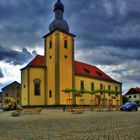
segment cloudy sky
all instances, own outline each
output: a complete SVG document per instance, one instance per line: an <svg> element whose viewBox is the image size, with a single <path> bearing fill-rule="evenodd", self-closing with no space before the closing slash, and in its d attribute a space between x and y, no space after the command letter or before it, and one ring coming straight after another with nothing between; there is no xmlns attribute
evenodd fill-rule
<svg viewBox="0 0 140 140"><path fill-rule="evenodd" d="M123 93L127 90L132 87L140 86L140 9L140 0L71 0L62 0L65 6L65 12L64 17L67 21L70 27L70 32L77 35L75 42L75 59L98 66L101 69L112 77L119 81L123 83ZM0 0L0 89L9 83L16 80L20 82L20 69L24 66L37 54L44 55L44 48L42 36L49 32L48 27L50 23L54 18L53 7L56 0Z"/></svg>

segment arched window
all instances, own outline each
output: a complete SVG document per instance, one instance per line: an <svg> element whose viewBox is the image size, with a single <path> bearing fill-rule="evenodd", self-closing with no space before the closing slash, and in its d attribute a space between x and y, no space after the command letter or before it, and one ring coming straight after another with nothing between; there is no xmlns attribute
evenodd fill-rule
<svg viewBox="0 0 140 140"><path fill-rule="evenodd" d="M40 96L40 88L41 80L39 79L34 79L34 95L36 96Z"/></svg>

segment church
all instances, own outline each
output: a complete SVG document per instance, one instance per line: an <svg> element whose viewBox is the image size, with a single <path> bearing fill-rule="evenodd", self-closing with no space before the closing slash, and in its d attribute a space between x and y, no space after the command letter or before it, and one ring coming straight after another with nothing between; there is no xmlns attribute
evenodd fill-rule
<svg viewBox="0 0 140 140"><path fill-rule="evenodd" d="M74 52L74 40L76 36L69 31L69 26L67 22L63 18L64 6L60 0L58 0L54 6L54 10L55 18L49 26L49 33L43 36L44 42L44 56L38 55L28 64L23 68L21 70L22 97L21 95L22 102L22 106L38 106L61 105L66 105L68 96L67 94L62 91L65 89L88 90L101 89L105 90L116 91L117 94L113 94L121 101L122 84L109 76L101 70L95 66L81 62L75 60L74 57L75 53ZM86 92L83 96L85 101L85 105L89 105L90 100L92 96ZM70 97L73 101L72 104L79 104L79 97L73 95L75 94L70 93ZM105 93L104 95L106 99L109 99L110 97L109 93ZM102 93L96 93L100 95Z"/></svg>

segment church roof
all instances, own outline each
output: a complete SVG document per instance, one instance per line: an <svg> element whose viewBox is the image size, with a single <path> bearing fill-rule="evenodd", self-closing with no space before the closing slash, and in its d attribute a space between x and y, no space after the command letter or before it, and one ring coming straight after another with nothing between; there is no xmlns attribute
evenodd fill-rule
<svg viewBox="0 0 140 140"><path fill-rule="evenodd" d="M140 88L136 87L137 88L132 88L124 95L136 94L140 94Z"/></svg>
<svg viewBox="0 0 140 140"><path fill-rule="evenodd" d="M74 61L74 67L75 75L79 75L82 76L80 75L87 77L98 79L106 80L107 81L121 83L113 79L98 68L95 66L87 64L82 62L76 61ZM29 67L45 67L44 64L45 64L44 61L44 56L38 55L24 68Z"/></svg>
<svg viewBox="0 0 140 140"><path fill-rule="evenodd" d="M44 66L44 56L38 55L27 65L30 66Z"/></svg>
<svg viewBox="0 0 140 140"><path fill-rule="evenodd" d="M113 79L105 73L95 66L81 62L77 61L74 62L74 67L75 73L76 75L80 75L93 78L105 80L113 82L115 82L119 83L119 82Z"/></svg>

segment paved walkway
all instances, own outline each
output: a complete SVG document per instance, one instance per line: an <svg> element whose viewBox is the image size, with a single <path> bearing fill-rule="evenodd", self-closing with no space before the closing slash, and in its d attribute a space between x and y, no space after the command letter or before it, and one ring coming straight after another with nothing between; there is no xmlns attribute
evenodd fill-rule
<svg viewBox="0 0 140 140"><path fill-rule="evenodd" d="M62 112L62 110L43 110L40 115L22 115L19 117L12 117L10 116L10 112L6 112L0 113L0 140L140 140L140 111L136 112L122 112L118 111L108 112L91 112L87 111L83 114L73 114L69 112Z"/></svg>

